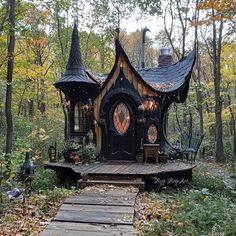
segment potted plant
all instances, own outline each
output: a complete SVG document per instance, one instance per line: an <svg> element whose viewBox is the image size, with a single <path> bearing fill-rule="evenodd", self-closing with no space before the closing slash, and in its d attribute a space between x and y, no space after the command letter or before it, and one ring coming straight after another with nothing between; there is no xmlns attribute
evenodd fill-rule
<svg viewBox="0 0 236 236"><path fill-rule="evenodd" d="M64 156L65 162L70 163L77 163L81 161L82 153L82 145L72 140L66 142L63 150L63 154Z"/></svg>
<svg viewBox="0 0 236 236"><path fill-rule="evenodd" d="M92 143L90 143L86 145L82 148L82 155L83 161L88 163L95 162L97 158L96 148L94 144Z"/></svg>

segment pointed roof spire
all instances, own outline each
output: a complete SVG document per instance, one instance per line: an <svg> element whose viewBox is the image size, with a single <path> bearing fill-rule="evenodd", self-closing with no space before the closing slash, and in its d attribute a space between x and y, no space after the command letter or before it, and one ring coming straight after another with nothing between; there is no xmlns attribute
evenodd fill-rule
<svg viewBox="0 0 236 236"><path fill-rule="evenodd" d="M88 74L86 71L82 61L80 49L80 42L76 23L74 23L74 26L72 34L71 46L70 53L65 73L63 74L61 79L56 83L55 82L55 86L59 88L62 85L67 85L65 84L69 82L73 82L77 83L80 82L96 84L98 83L90 76Z"/></svg>
<svg viewBox="0 0 236 236"><path fill-rule="evenodd" d="M80 42L76 23L74 23L74 29L73 27L71 46L69 58L67 65L65 74L63 75L72 74L77 74L85 70L82 62L80 48Z"/></svg>

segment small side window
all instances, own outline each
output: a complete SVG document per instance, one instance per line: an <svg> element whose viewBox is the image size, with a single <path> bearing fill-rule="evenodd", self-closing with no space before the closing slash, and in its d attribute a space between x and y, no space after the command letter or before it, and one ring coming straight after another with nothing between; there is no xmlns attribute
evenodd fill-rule
<svg viewBox="0 0 236 236"><path fill-rule="evenodd" d="M152 124L148 127L147 137L149 142L151 143L155 143L157 139L157 129L156 125Z"/></svg>
<svg viewBox="0 0 236 236"><path fill-rule="evenodd" d="M83 109L84 104L81 102L77 102L74 107L74 132L85 132L87 133L89 129L89 122L88 117Z"/></svg>

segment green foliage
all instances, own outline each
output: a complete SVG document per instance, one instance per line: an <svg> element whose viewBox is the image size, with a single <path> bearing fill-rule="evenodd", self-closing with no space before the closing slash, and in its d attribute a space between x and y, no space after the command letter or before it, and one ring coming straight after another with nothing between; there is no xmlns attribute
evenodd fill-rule
<svg viewBox="0 0 236 236"><path fill-rule="evenodd" d="M165 206L170 208L172 204L178 207L173 208L169 220L162 216L160 220L155 220L151 228L144 235L165 235L169 234L174 235L191 235L195 236L202 235L236 235L235 215L236 209L236 204L227 188L224 184L223 181L218 178L203 174L203 169L194 174L193 183L186 188L174 191L168 189L157 195L153 194L151 195L152 199L158 198L161 199L165 199Z"/></svg>
<svg viewBox="0 0 236 236"><path fill-rule="evenodd" d="M47 192L53 190L58 183L58 182L55 171L49 170L45 170L42 168L38 168L36 172L35 178L33 182L32 183L32 187L34 191L43 192Z"/></svg>
<svg viewBox="0 0 236 236"><path fill-rule="evenodd" d="M233 178L236 182L236 160L233 159L232 161L231 159L230 166L231 178Z"/></svg>
<svg viewBox="0 0 236 236"><path fill-rule="evenodd" d="M83 148L82 152L83 158L85 161L90 163L96 161L97 154L96 152L96 148L94 144L90 143L86 145Z"/></svg>
<svg viewBox="0 0 236 236"><path fill-rule="evenodd" d="M44 215L48 213L50 211L52 204L57 204L65 197L71 195L76 194L76 191L72 190L70 190L63 188L59 188L55 187L54 189L50 190L48 189L43 192L44 196L44 200L39 206L38 212L42 215Z"/></svg>
<svg viewBox="0 0 236 236"><path fill-rule="evenodd" d="M162 11L161 10L161 1L159 0L147 0L145 1L141 0L137 0L138 5L140 8L144 13L148 13L152 15L160 15Z"/></svg>
<svg viewBox="0 0 236 236"><path fill-rule="evenodd" d="M55 187L53 190L49 190L49 189L44 191L44 193L48 202L55 202L59 200L60 200L60 199L72 194L75 194L75 191L74 190L70 190L63 188L59 188Z"/></svg>
<svg viewBox="0 0 236 236"><path fill-rule="evenodd" d="M202 191L197 190L189 192L181 201L180 208L179 206L178 211L173 216L174 219L184 223L187 225L183 229L181 233L196 235L208 233L212 231L215 226L219 226L223 229L227 224L233 225L234 217L233 217L236 207L231 204L231 201L226 198L219 198L218 196L210 195L210 192L204 192L208 189L202 189ZM223 230L222 233L226 231Z"/></svg>
<svg viewBox="0 0 236 236"><path fill-rule="evenodd" d="M91 143L87 144L88 145L83 146L80 144L75 140L70 140L66 142L63 150L63 154L65 158L65 161L73 162L74 161L69 159L71 159L70 155L73 154L73 156L77 155L80 159L80 161L88 163L94 162L95 161L97 156L96 149L95 145Z"/></svg>
<svg viewBox="0 0 236 236"><path fill-rule="evenodd" d="M73 140L68 140L70 141L66 141L64 146L63 153L66 154L71 154L69 153L73 152L78 155L82 155L82 145L77 142Z"/></svg>
<svg viewBox="0 0 236 236"><path fill-rule="evenodd" d="M230 196L230 191L225 184L221 178L217 176L213 176L206 172L207 171L203 168L199 169L198 169L193 172L193 176L192 187L196 189L201 189L208 188L211 193L219 195L223 195Z"/></svg>

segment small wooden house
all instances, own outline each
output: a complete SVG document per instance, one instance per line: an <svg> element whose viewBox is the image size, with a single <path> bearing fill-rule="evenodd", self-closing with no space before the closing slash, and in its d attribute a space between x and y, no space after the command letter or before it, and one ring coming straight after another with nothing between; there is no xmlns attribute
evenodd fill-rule
<svg viewBox="0 0 236 236"><path fill-rule="evenodd" d="M96 146L98 151L107 160L136 161L137 157L143 154L143 144L159 144L161 149L166 142L165 127L166 114L171 103L175 102L180 103L184 102L187 96L191 74L195 60L195 53L191 52L188 56L177 62L166 66L160 66L156 68L149 68L135 69L130 62L119 40L115 40L115 44L116 56L113 68L106 78L99 81L88 72L83 65L80 51L78 31L75 25L73 30L71 48L69 59L66 70L61 79L55 83L55 87L60 90L64 106L66 139L70 139L77 138L81 142L88 136L92 139ZM170 55L164 52L160 57L167 61L170 59Z"/></svg>

